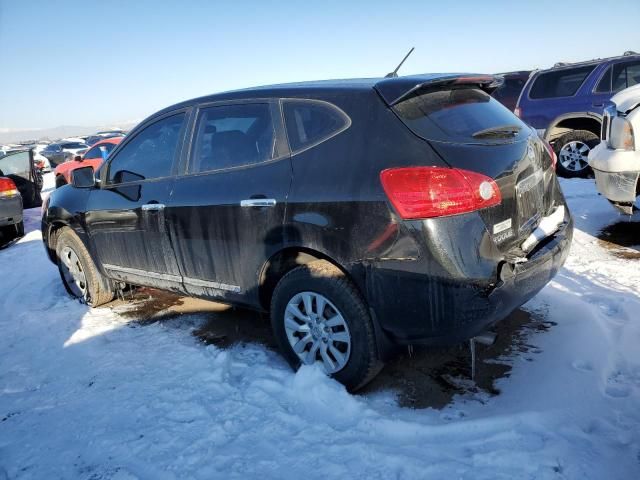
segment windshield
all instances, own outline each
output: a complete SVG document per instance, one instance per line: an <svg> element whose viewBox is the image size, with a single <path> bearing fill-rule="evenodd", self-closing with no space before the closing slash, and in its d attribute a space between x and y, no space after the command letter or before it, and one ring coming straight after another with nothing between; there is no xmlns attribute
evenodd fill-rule
<svg viewBox="0 0 640 480"><path fill-rule="evenodd" d="M410 98L396 105L394 109L404 123L415 133L425 139L430 140L452 142L471 142L476 143L480 140L473 135L481 132L487 132L497 128L504 133L503 139L511 140L516 136L528 130L525 124L509 110L485 92L475 88L455 88L428 91ZM495 141L499 136L492 136L491 141ZM505 130L507 126L511 128Z"/></svg>

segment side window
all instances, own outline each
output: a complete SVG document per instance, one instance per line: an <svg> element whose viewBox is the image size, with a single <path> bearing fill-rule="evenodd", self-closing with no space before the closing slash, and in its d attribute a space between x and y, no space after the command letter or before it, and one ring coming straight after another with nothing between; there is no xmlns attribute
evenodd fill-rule
<svg viewBox="0 0 640 480"><path fill-rule="evenodd" d="M146 127L128 142L109 163L108 178L108 183L120 183L131 181L165 177L170 175L174 159L176 155L180 141L180 134L185 122L185 114L181 113L160 120Z"/></svg>
<svg viewBox="0 0 640 480"><path fill-rule="evenodd" d="M254 104L244 104L224 105L204 108L199 111L196 126L195 140L191 156L189 169L190 173L196 173L254 164L272 159L276 156L276 140L270 105L266 103L256 103Z"/></svg>
<svg viewBox="0 0 640 480"><path fill-rule="evenodd" d="M612 71L612 67L609 67L604 74L600 80L596 88L595 93L606 93L611 91L611 83Z"/></svg>
<svg viewBox="0 0 640 480"><path fill-rule="evenodd" d="M285 121L290 147L294 153L318 144L340 133L349 127L351 122L349 117L337 107L326 102L314 100L284 100L283 107Z"/></svg>
<svg viewBox="0 0 640 480"><path fill-rule="evenodd" d="M552 71L540 74L533 84L529 94L530 99L536 99L551 98L573 96L584 82L588 75L594 70L595 66L584 66L575 68Z"/></svg>
<svg viewBox="0 0 640 480"><path fill-rule="evenodd" d="M637 62L620 63L613 66L613 82L612 91L617 92L626 88L640 83L640 62L636 61Z"/></svg>
<svg viewBox="0 0 640 480"><path fill-rule="evenodd" d="M89 150L88 150L84 156L85 159L91 159L102 158L102 155L100 150L99 147L94 147Z"/></svg>

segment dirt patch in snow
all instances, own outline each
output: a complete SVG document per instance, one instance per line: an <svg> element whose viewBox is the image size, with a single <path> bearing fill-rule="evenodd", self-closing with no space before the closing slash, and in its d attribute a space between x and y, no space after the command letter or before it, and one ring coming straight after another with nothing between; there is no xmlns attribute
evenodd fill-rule
<svg viewBox="0 0 640 480"><path fill-rule="evenodd" d="M627 259L640 259L640 222L628 221L624 220L609 225L601 229L597 236L601 245L614 255L620 258Z"/></svg>
<svg viewBox="0 0 640 480"><path fill-rule="evenodd" d="M476 345L476 375L475 382L471 381L471 356L468 344L447 348L439 348L415 346L406 350L387 364L381 373L364 391L371 392L390 389L396 391L398 401L401 406L418 409L430 407L440 409L448 405L456 394L471 394L471 398L481 401L489 395L496 395L501 393L495 384L498 379L509 376L514 355L522 356L528 361L533 361L533 354L541 352L538 348L527 343L528 335L534 331L548 330L553 324L543 320L542 315L535 314L519 309L514 312L506 319L496 325L497 341L491 346Z"/></svg>
<svg viewBox="0 0 640 480"><path fill-rule="evenodd" d="M513 357L518 354L529 361L533 360L532 355L540 351L527 343L528 334L535 331L548 329L551 325L539 316L523 310L517 310L496 326L497 340L493 346L476 345L477 359L475 382L471 381L471 357L468 344L447 348L414 346L410 349L401 349L375 380L360 393L365 395L388 390L395 391L400 406L419 409L428 407L440 409L450 404L456 394L470 394L472 398L481 401L489 395L496 395L500 393L495 384L498 379L509 376ZM122 300L113 301L110 307L139 324L144 325L160 321L172 321L184 315L196 314L205 321L192 333L205 344L213 344L224 349L236 344L257 343L273 350L277 349L267 316L253 311L151 289L141 288L132 292Z"/></svg>

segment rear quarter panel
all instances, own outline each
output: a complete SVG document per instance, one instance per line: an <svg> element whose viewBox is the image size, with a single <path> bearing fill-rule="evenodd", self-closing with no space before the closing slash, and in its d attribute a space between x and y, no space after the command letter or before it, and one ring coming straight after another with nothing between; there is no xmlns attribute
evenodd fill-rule
<svg viewBox="0 0 640 480"><path fill-rule="evenodd" d="M363 291L362 266L376 259L386 257L394 247L394 255L415 258L418 254L411 242L399 250L393 246L402 235L403 226L389 205L379 179L380 172L387 168L415 165L445 165L429 145L410 132L372 89L369 93L362 93L321 98L342 109L353 121L347 130L315 147L292 156L293 177L285 221L285 246L298 246L318 251L333 259L355 276Z"/></svg>

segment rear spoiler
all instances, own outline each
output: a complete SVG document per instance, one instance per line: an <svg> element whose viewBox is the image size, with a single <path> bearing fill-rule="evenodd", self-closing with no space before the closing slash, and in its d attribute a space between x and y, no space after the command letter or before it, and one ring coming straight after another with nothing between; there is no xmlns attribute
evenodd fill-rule
<svg viewBox="0 0 640 480"><path fill-rule="evenodd" d="M497 75L469 74L432 74L430 75L422 75L391 78L386 78L376 83L374 87L388 105L393 106L413 95L420 90L434 88L446 88L452 86L462 85L475 86L485 91L490 94L504 83L504 77Z"/></svg>

